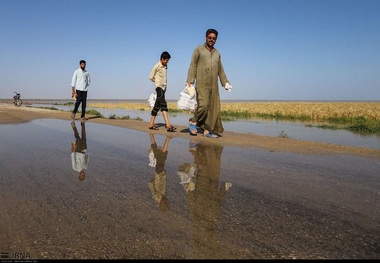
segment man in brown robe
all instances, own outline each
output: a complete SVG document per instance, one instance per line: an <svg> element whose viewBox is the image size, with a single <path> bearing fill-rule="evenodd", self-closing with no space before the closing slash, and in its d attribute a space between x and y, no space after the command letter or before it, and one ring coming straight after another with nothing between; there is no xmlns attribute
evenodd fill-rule
<svg viewBox="0 0 380 263"><path fill-rule="evenodd" d="M205 44L200 45L194 50L188 72L187 81L188 86L196 82L195 86L197 99L197 107L195 110L194 115L189 121L189 127L190 135L197 135L197 126L204 130L203 135L204 136L212 138L217 138L224 130L221 120L220 111L220 97L218 87L218 76L222 86L226 88L231 85L225 85L229 82L223 68L220 52L214 48L217 39L218 33L215 29L208 29L206 32L206 40Z"/></svg>

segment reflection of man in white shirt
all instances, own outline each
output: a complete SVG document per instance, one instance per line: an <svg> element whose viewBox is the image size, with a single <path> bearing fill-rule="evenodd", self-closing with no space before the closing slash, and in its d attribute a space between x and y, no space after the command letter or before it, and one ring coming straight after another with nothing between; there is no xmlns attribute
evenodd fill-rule
<svg viewBox="0 0 380 263"><path fill-rule="evenodd" d="M79 180L82 180L81 181L85 179L85 174L84 169L85 171L88 167L89 159L87 152L86 133L85 128L85 123L81 122L81 138L75 125L75 121L71 123L74 133L75 139L76 139L72 144L71 151L72 151L71 155L72 165L73 170L79 172Z"/></svg>
<svg viewBox="0 0 380 263"><path fill-rule="evenodd" d="M78 152L74 152L71 154L72 162L72 167L75 171L80 172L88 168L89 156L85 153Z"/></svg>

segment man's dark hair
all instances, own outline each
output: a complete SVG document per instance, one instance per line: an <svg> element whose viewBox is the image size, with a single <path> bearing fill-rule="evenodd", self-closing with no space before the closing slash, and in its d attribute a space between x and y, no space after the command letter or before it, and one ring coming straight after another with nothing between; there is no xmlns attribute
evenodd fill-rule
<svg viewBox="0 0 380 263"><path fill-rule="evenodd" d="M208 29L206 32L206 38L209 34L213 33L217 36L215 37L218 37L218 31L214 29Z"/></svg>
<svg viewBox="0 0 380 263"><path fill-rule="evenodd" d="M79 64L83 63L86 64L86 61L84 60L80 60Z"/></svg>
<svg viewBox="0 0 380 263"><path fill-rule="evenodd" d="M171 58L170 54L166 51L162 52L160 59L165 59L163 60L167 59L170 59Z"/></svg>

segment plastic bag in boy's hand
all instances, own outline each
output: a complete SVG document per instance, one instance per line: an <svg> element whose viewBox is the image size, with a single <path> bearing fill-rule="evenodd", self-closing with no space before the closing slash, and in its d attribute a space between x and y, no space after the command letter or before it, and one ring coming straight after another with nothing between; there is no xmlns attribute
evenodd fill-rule
<svg viewBox="0 0 380 263"><path fill-rule="evenodd" d="M224 88L229 92L233 91L232 90L232 85L227 82L228 83L226 83Z"/></svg>
<svg viewBox="0 0 380 263"><path fill-rule="evenodd" d="M148 99L148 106L150 107L154 107L157 95L156 93L151 93Z"/></svg>

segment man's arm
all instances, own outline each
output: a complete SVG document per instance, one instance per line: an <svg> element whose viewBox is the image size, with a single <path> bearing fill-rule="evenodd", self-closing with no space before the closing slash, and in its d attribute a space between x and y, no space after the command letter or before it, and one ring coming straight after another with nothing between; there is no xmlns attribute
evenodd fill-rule
<svg viewBox="0 0 380 263"><path fill-rule="evenodd" d="M71 83L72 91L72 96L73 98L76 93L75 86L77 77L76 72L75 70L74 72Z"/></svg>
<svg viewBox="0 0 380 263"><path fill-rule="evenodd" d="M87 72L88 73L87 86L90 86L91 82L90 74Z"/></svg>
<svg viewBox="0 0 380 263"><path fill-rule="evenodd" d="M229 82L225 73L222 63L221 56L219 59L219 66L218 73L221 85L224 87L225 87L226 83Z"/></svg>
<svg viewBox="0 0 380 263"><path fill-rule="evenodd" d="M72 87L72 97L73 99L76 94L76 92L75 87Z"/></svg>
<svg viewBox="0 0 380 263"><path fill-rule="evenodd" d="M188 86L191 82L192 84L195 82L197 69L199 56L199 51L197 47L193 52L191 62L188 70L187 81Z"/></svg>

